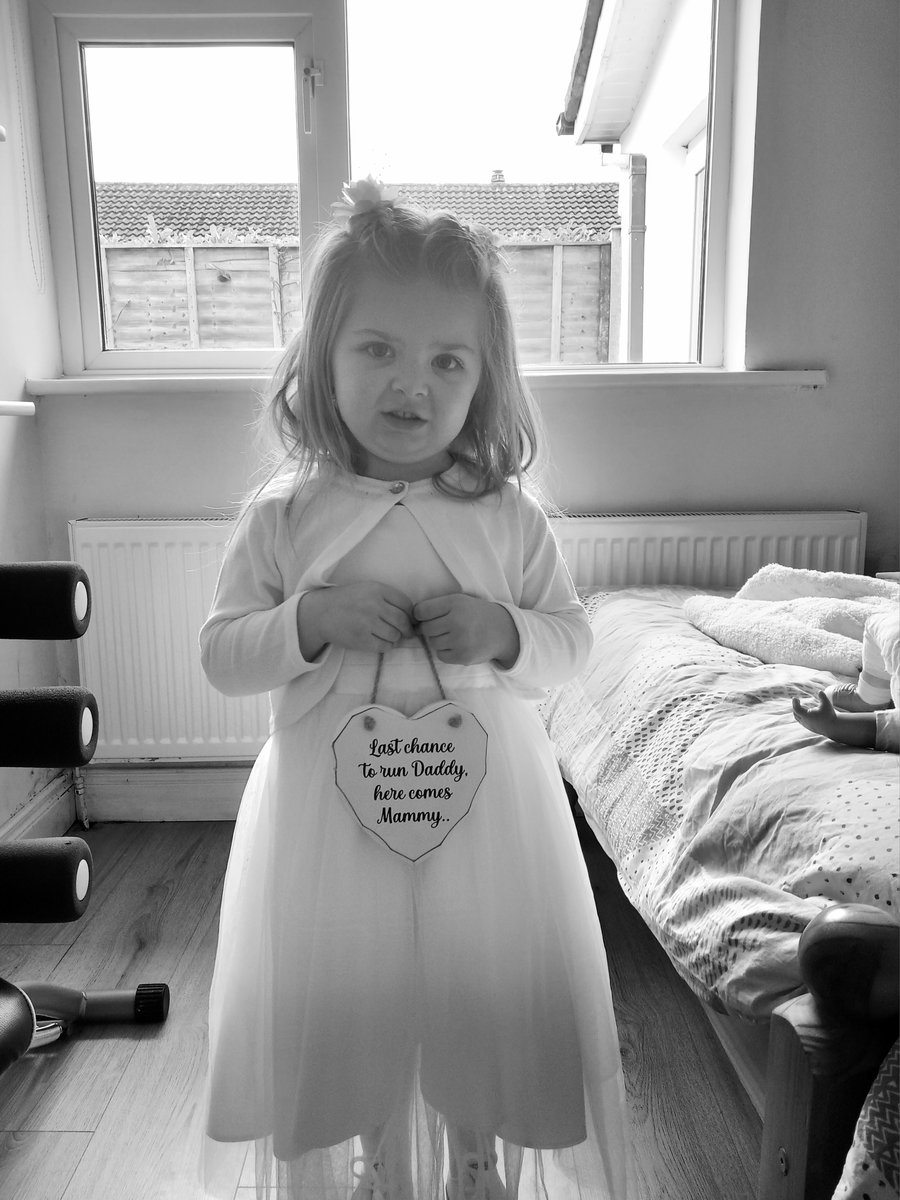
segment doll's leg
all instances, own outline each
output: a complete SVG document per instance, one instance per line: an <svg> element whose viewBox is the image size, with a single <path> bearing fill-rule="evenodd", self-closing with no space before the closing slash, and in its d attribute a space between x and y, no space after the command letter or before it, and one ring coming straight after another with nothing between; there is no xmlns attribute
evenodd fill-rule
<svg viewBox="0 0 900 1200"><path fill-rule="evenodd" d="M868 713L891 707L890 697L884 702L872 703L863 698L862 691L862 674L857 684L838 684L832 685L826 689L825 693L835 709L839 711L851 713Z"/></svg>
<svg viewBox="0 0 900 1200"><path fill-rule="evenodd" d="M867 621L864 631L862 653L862 669L857 685L857 692L861 700L873 709L878 708L885 709L891 707L891 671L886 659L886 649L892 637L896 640L896 614L880 614Z"/></svg>
<svg viewBox="0 0 900 1200"><path fill-rule="evenodd" d="M885 752L900 753L900 713L893 709L887 712L879 712L875 714L876 730L874 748Z"/></svg>
<svg viewBox="0 0 900 1200"><path fill-rule="evenodd" d="M885 648L892 635L890 622L896 623L892 614L880 614L867 620L863 635L862 654L862 669L856 684L834 685L826 689L826 695L836 710L855 713L865 713L892 708L891 685L891 672L885 656Z"/></svg>
<svg viewBox="0 0 900 1200"><path fill-rule="evenodd" d="M447 1126L449 1149L449 1180L447 1188L447 1200L505 1200L506 1190L497 1170L497 1156L494 1136L459 1127L448 1121Z"/></svg>

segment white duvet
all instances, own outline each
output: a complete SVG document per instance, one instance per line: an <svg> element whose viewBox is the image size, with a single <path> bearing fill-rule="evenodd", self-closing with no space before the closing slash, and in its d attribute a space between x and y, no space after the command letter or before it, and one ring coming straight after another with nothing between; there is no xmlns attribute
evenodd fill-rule
<svg viewBox="0 0 900 1200"><path fill-rule="evenodd" d="M797 963L798 939L809 920L829 903L849 901L872 904L900 914L900 890L897 756L838 745L803 728L792 716L792 698L811 698L836 679L834 673L807 666L767 662L717 643L688 620L687 609L699 600L719 599L691 588L630 588L586 599L596 642L587 669L548 698L544 717L561 765L605 850L615 862L622 887L692 988L708 1003L752 1019L765 1019L778 1003L804 990ZM789 586L810 586L817 581L790 576ZM751 586L770 586L772 572Z"/></svg>

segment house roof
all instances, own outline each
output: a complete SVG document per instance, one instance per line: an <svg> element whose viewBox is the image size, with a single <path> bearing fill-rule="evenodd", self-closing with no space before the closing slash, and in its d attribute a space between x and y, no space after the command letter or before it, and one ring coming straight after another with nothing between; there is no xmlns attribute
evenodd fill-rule
<svg viewBox="0 0 900 1200"><path fill-rule="evenodd" d="M99 229L101 238L145 239L151 219L159 235L170 228L173 240L209 237L211 226L228 229L243 238L254 232L259 239L297 239L297 187L292 184L194 184L97 182L96 186ZM398 184L398 191L412 203L429 211L450 210L462 220L484 224L505 240L553 240L560 230L578 230L578 236L566 240L605 240L611 227L618 224L618 184L610 183L517 184L499 181L488 184Z"/></svg>

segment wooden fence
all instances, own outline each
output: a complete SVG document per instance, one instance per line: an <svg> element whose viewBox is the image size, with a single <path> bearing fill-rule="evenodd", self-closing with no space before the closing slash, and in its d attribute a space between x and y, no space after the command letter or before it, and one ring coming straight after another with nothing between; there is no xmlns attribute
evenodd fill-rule
<svg viewBox="0 0 900 1200"><path fill-rule="evenodd" d="M300 325L301 311L299 258L297 245L249 244L187 245L148 243L101 244L101 272L107 349L278 348L286 344ZM517 244L503 247L511 266L508 288L515 318L519 353L522 363L597 363L609 360L611 247L609 243Z"/></svg>

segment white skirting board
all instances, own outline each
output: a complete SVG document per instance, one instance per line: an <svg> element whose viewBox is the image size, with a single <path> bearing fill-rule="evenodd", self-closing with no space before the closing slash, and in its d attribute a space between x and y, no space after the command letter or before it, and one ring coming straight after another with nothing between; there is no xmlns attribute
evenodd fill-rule
<svg viewBox="0 0 900 1200"><path fill-rule="evenodd" d="M86 813L90 822L111 821L233 821L253 763L216 764L200 762L193 764L100 764L83 768Z"/></svg>
<svg viewBox="0 0 900 1200"><path fill-rule="evenodd" d="M75 820L75 791L72 773L67 771L49 780L26 805L0 826L0 842L6 842L37 838L62 836L69 830Z"/></svg>

